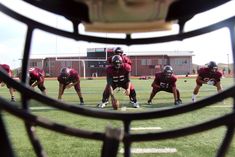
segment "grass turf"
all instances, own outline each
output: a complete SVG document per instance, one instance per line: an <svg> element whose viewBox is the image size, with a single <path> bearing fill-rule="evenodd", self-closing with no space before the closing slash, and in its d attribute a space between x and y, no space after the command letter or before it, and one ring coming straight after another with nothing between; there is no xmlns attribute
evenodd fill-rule
<svg viewBox="0 0 235 157"><path fill-rule="evenodd" d="M135 143L131 144L133 148L177 148L177 153L169 153L155 154L151 153L147 154L133 154L132 157L152 157L156 156L165 157L204 157L215 156L218 146L223 138L225 131L225 127L221 127L209 131L180 138L161 141L156 141ZM72 137L63 135L38 127L37 128L37 134L43 145L49 157L89 157L100 156L100 154L102 143L98 141ZM152 130L153 131L161 131L174 129L203 122L204 121L223 115L232 111L232 107L226 107L227 106L231 106L232 100L228 99L225 100L225 104L221 103L192 112L175 116L164 118L139 121L135 121L131 123L131 127L161 127L161 130ZM100 131L104 131L106 125L110 125L113 127L123 127L122 122L110 120L98 119L80 116L53 109L34 109L45 105L35 101L31 101L30 106L34 107L32 113L52 120L60 123L79 128ZM132 112L140 112L146 110L156 110L165 107L173 107L173 96L171 93L161 92L155 96L152 107L146 104L148 98L152 88L150 86L153 80L145 80L131 79L136 89L138 101L140 102L141 108L139 109L132 109L127 96L123 95L123 90L116 91L116 95L123 106L127 107L127 111ZM4 112L3 115L17 156L24 157L31 157L35 156L25 131L24 125L22 121ZM105 79L98 79L96 80L81 80L81 85L82 91L86 105L84 107L89 107L96 108L96 104L100 102L105 84ZM184 104L191 102L191 96L195 83L195 78L182 78L177 80L177 86L181 93L181 98ZM65 91L63 98L65 102L71 103L75 105L79 104L79 100L73 88L72 88ZM46 80L46 85L49 97L57 98L58 84L56 80ZM204 85L201 89L197 99L199 100L216 93L216 89L212 86ZM221 79L224 89L229 87L234 84L232 78ZM229 157L235 156L235 142L234 139L227 155ZM9 98L9 94L6 88L1 88L1 95L4 97ZM141 130L137 131L133 130L132 133L145 132L152 132L149 130L145 131ZM110 103L104 110L112 110ZM18 93L16 93L16 97L17 101L21 101ZM122 143L119 149L123 148ZM215 107L220 105L224 107ZM124 155L119 153L120 157ZM116 111L120 113L124 111Z"/></svg>

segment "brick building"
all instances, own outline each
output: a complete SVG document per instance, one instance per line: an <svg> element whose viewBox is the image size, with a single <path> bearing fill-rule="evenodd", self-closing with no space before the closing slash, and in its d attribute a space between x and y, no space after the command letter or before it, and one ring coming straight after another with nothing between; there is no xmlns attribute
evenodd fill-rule
<svg viewBox="0 0 235 157"><path fill-rule="evenodd" d="M174 68L174 73L178 75L184 75L188 73L192 73L193 69L192 62L193 51L152 51L150 52L128 52L128 56L132 61L132 76L145 76L154 75L158 70L159 72L164 65L170 65ZM79 57L75 56L69 57L56 57L34 58L29 59L29 66L34 67L36 66L44 69L48 77L49 76L54 77L58 75L61 68L64 67L71 67L77 70L81 77L101 76L105 76L105 67L109 64L105 61L105 57L113 55L112 52L107 52L107 56L103 56L95 57L91 58L90 56ZM94 53L99 53L98 51Z"/></svg>

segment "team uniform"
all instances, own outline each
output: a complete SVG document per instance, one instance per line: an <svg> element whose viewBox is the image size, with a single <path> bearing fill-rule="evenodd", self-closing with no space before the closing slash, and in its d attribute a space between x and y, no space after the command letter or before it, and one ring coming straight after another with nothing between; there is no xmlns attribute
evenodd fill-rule
<svg viewBox="0 0 235 157"><path fill-rule="evenodd" d="M0 64L1 68L11 77L13 77L13 73L12 70L11 70L9 65L5 64ZM9 90L11 97L11 101L14 102L15 102L14 93L14 89L12 88L7 84L6 83L8 90L9 88ZM0 82L1 86L4 86L4 83L2 79L0 77Z"/></svg>
<svg viewBox="0 0 235 157"><path fill-rule="evenodd" d="M180 95L179 91L176 87L176 83L177 79L175 75L172 74L172 70L170 70L169 74L164 70L163 72L159 72L155 74L155 78L151 86L152 86L152 91L150 95L150 97L148 101L148 104L151 104L154 97L158 92L163 91L171 93L175 94L174 95L175 101L175 105L178 105L182 103L181 98L180 100ZM168 68L167 66L166 68ZM175 92L177 93L174 93Z"/></svg>
<svg viewBox="0 0 235 157"><path fill-rule="evenodd" d="M112 89L112 91L119 87L120 87L126 90L130 90L128 94L133 106L133 107L138 108L139 106L139 105L136 98L136 93L133 85L130 81L130 75L129 77L131 70L131 65L127 63L123 63L121 57L117 55L116 55L112 57L112 64L113 65L108 66L106 70L107 78L107 84L105 89L103 93L102 103L97 105L99 106L97 107L103 108L108 102L109 96L112 94L110 90L110 86ZM121 62L118 68L117 66L113 64L115 62L114 58L117 58L122 61Z"/></svg>
<svg viewBox="0 0 235 157"><path fill-rule="evenodd" d="M122 60L122 63L129 63L127 64L132 65L132 61L129 59L131 58L129 58L124 54L122 53L124 53L122 49L120 47L116 47L113 51L115 55L117 55L121 56ZM108 58L107 61L109 64L112 64L112 57L114 56L112 56Z"/></svg>
<svg viewBox="0 0 235 157"><path fill-rule="evenodd" d="M205 81L210 81L212 82L213 80L213 85L215 85L218 81L219 83L222 76L222 73L218 71L212 72L211 72L210 68L206 67L202 67L204 68L200 68L198 71L198 75L202 78L201 79ZM202 86L202 84L197 78L196 83L201 86Z"/></svg>
<svg viewBox="0 0 235 157"><path fill-rule="evenodd" d="M126 57L128 56L121 54L123 55L120 55L122 59L123 63L128 63L126 64L132 65L132 60L131 62L130 58ZM109 57L108 59L108 63L111 64L112 62L112 57Z"/></svg>
<svg viewBox="0 0 235 157"><path fill-rule="evenodd" d="M198 71L198 75L196 81L196 87L194 89L192 96L192 101L195 102L196 100L196 95L198 94L200 87L204 84L212 85L216 87L218 92L220 92L222 91L222 87L220 83L222 75L222 73L218 71L218 69L217 65L214 61L210 61L212 62L209 62L208 67L204 67L199 69Z"/></svg>
<svg viewBox="0 0 235 157"><path fill-rule="evenodd" d="M45 74L44 70L41 69L36 67L32 67L34 68L30 68L29 71L29 83L31 87L33 87L37 86L43 94L46 94L46 88L44 84L45 78Z"/></svg>
<svg viewBox="0 0 235 157"><path fill-rule="evenodd" d="M69 87L74 86L74 88L78 95L80 100L80 105L84 105L83 97L82 97L80 85L80 77L78 73L75 69L69 68L62 68L62 69L58 77L57 78L58 81L60 85L59 86L59 90L58 99L61 99L64 92L65 88L71 88Z"/></svg>

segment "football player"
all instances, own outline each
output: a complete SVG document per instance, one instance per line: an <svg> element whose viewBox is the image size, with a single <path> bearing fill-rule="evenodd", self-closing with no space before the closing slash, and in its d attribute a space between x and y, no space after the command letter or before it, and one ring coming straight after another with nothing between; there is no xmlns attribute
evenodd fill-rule
<svg viewBox="0 0 235 157"><path fill-rule="evenodd" d="M109 96L111 96L111 101L113 101L117 98L114 97L114 90L119 87L125 89L125 93L130 99L133 103L132 104L134 108L139 108L139 104L137 101L136 97L136 93L133 85L130 80L130 76L131 68L130 64L126 63L123 63L122 57L119 55L114 55L112 58L112 64L108 67L107 67L106 71L107 77L106 75L107 83L107 84L103 94L102 102L96 107L103 108L104 108L108 102Z"/></svg>
<svg viewBox="0 0 235 157"><path fill-rule="evenodd" d="M155 74L155 78L151 85L152 87L152 91L148 100L147 102L150 106L152 104L152 100L157 93L161 91L170 92L168 93L173 93L174 99L174 101L175 105L179 105L183 103L182 102L180 98L180 93L178 89L176 87L176 83L177 79L175 75L173 73L173 68L169 65L164 66L164 67L162 72L159 72Z"/></svg>
<svg viewBox="0 0 235 157"><path fill-rule="evenodd" d="M114 49L114 55L118 55L121 56L123 63L129 63L127 64L132 65L132 61L129 59L131 58L129 58L124 54L123 50L119 47L118 47ZM111 64L112 64L112 57L109 57L108 59L108 63Z"/></svg>
<svg viewBox="0 0 235 157"><path fill-rule="evenodd" d="M194 89L192 96L192 101L195 102L196 100L196 95L198 94L199 90L203 84L206 84L211 85L216 87L218 92L221 92L222 90L222 88L220 80L222 76L222 73L218 71L218 67L215 61L210 61L207 67L203 67L198 70L198 75L196 79L196 87Z"/></svg>
<svg viewBox="0 0 235 157"><path fill-rule="evenodd" d="M44 70L41 69L37 67L31 67L33 68L29 68L29 85L33 88L37 86L42 93L42 94L46 95L46 88L44 84L45 77L45 73Z"/></svg>
<svg viewBox="0 0 235 157"><path fill-rule="evenodd" d="M64 67L66 68L62 68L59 75L58 75L57 79L59 83L58 99L61 100L65 89L68 89L72 87L73 86L80 100L80 105L84 105L84 101L82 95L80 85L80 77L78 73L75 69Z"/></svg>
<svg viewBox="0 0 235 157"><path fill-rule="evenodd" d="M5 64L0 64L0 66L3 70L4 71L9 75L9 77L13 78L11 77L13 77L13 73L12 70L11 70L9 65ZM14 102L15 102L14 91L14 89L7 84L7 89L8 87L11 98L11 101ZM2 88L5 84L0 78L0 83Z"/></svg>

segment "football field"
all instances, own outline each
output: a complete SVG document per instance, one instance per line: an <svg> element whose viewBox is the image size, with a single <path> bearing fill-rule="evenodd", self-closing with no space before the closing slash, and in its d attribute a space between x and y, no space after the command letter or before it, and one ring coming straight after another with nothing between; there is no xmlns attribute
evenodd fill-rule
<svg viewBox="0 0 235 157"><path fill-rule="evenodd" d="M218 146L220 145L225 133L225 127L218 128L201 133L179 138L168 140L132 143L132 157L153 157L157 156L162 157L209 157L215 156ZM131 80L135 87L140 108L134 109L129 102L129 98L124 94L122 89L114 91L122 106L118 111L114 111L109 103L105 109L97 109L96 106L101 100L106 81L103 77L91 80L85 79L81 79L81 88L85 103L85 107L93 108L97 110L106 110L116 112L141 112L151 110L157 110L171 107L175 107L172 93L160 92L154 97L152 106L146 104L151 91L151 84L154 79L144 80L140 80L137 78L132 78ZM180 128L204 122L223 115L232 111L232 100L227 98L224 102L218 103L205 108L184 114L164 118L147 120L135 121L131 122L131 132L135 133L142 132L158 132ZM60 134L38 127L37 126L36 131L49 157L95 157L101 154L102 143L98 141L72 137ZM122 128L124 124L120 121L110 120L92 118L68 113L44 105L39 102L34 101L30 101L30 106L32 113L69 126L87 130L99 131L104 132L106 126ZM31 145L28 138L22 121L9 114L4 112L4 119L6 122L12 143L17 156L22 157L31 157L35 156ZM183 106L191 102L191 97L195 83L195 78L179 78L177 82L177 86L180 91ZM48 96L56 99L58 92L58 81L49 78L46 82ZM75 105L79 105L79 99L73 88L64 91L63 101ZM197 98L199 100L217 93L214 86L204 85L201 89ZM228 88L233 85L233 78L223 78L221 81L224 89ZM235 157L235 140L233 140L229 151L226 157ZM8 89L4 87L0 89L1 96L9 99ZM123 145L121 144L119 148L119 157L123 156ZM16 93L17 104L20 100L20 95ZM39 92L36 88L35 90Z"/></svg>

